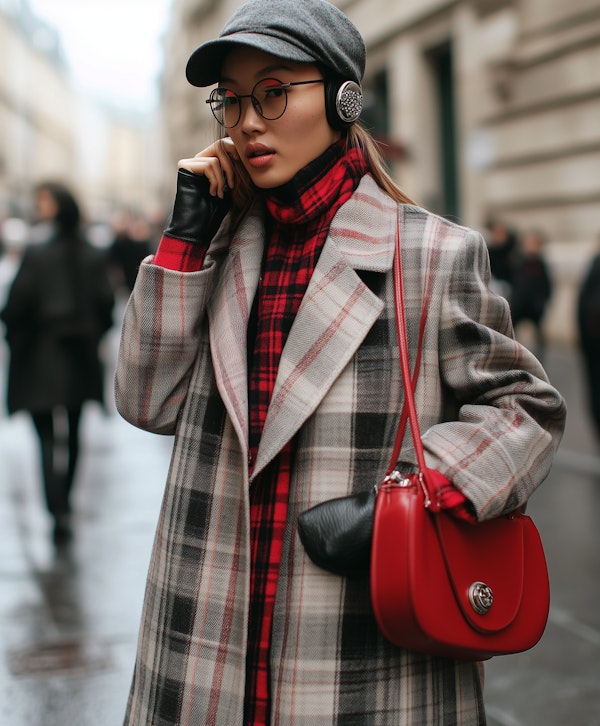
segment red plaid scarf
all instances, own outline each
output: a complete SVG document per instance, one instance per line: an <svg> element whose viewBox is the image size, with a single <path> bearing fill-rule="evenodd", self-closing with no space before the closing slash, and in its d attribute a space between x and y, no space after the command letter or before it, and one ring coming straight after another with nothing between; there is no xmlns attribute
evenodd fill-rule
<svg viewBox="0 0 600 726"><path fill-rule="evenodd" d="M332 219L338 210L350 197L368 169L361 150L355 149L346 152L343 139L298 173L293 180L265 196L270 228L261 281L253 308L248 335L249 365L249 404L251 461L255 460L284 345L326 239ZM250 726L268 725L270 717L270 686L269 657L272 619L287 511L290 477L294 454L294 442L290 441L268 468L253 482L250 493L252 570L250 595L249 634L246 667L245 725Z"/></svg>

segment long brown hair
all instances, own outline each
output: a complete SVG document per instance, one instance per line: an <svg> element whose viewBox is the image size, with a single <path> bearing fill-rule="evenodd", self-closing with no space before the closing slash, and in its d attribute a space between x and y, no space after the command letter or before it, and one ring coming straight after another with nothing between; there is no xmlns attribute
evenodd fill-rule
<svg viewBox="0 0 600 726"><path fill-rule="evenodd" d="M378 146L370 132L357 122L348 129L346 137L347 145L347 149L354 148L359 148L362 150L371 174L378 185L385 192L393 199L399 203L414 204L413 200L408 197L396 183L392 178L386 168L382 155Z"/></svg>

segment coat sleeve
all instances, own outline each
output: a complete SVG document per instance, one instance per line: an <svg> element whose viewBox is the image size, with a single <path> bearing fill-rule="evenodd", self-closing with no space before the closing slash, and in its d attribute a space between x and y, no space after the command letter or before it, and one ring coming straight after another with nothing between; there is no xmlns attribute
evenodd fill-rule
<svg viewBox="0 0 600 726"><path fill-rule="evenodd" d="M6 327L6 336L9 344L12 338L23 332L23 328L32 324L35 312L36 286L35 262L32 248L26 248L21 263L10 287L4 309L0 313L0 319Z"/></svg>
<svg viewBox="0 0 600 726"><path fill-rule="evenodd" d="M173 434L180 409L185 399L193 366L198 356L202 326L210 285L214 272L214 263L207 263L202 271L186 273L165 269L146 260L142 264L131 296L124 314L115 378L115 399L117 410L130 423L142 429L161 434Z"/></svg>
<svg viewBox="0 0 600 726"><path fill-rule="evenodd" d="M438 346L442 385L456 414L453 419L434 425L423 436L428 464L443 473L473 504L479 519L490 518L521 506L547 475L563 431L565 420L565 404L557 390L550 384L542 367L535 357L515 340L507 302L489 290L489 262L484 241L478 233L470 231L464 237L464 243L455 247L441 295Z"/></svg>

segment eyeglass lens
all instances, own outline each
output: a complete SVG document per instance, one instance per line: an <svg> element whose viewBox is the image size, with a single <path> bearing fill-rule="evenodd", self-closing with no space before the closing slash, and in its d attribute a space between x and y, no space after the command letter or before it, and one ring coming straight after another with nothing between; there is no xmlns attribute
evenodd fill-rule
<svg viewBox="0 0 600 726"><path fill-rule="evenodd" d="M268 120L275 120L282 116L287 106L287 94L286 89L279 80L267 78L260 81L255 85L251 93L246 95L239 95L229 89L221 87L215 89L211 92L209 101L212 112L217 121L226 128L234 127L239 121L241 114L241 98L250 98L254 108L259 115Z"/></svg>

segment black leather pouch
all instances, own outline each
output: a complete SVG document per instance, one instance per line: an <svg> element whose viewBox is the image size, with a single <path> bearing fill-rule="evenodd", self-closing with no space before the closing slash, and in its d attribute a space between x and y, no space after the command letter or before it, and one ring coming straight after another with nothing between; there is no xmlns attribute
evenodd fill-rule
<svg viewBox="0 0 600 726"><path fill-rule="evenodd" d="M335 574L353 577L365 576L369 570L376 492L374 488L370 491L345 497L328 500L301 513L298 517L298 530L301 541L309 557L316 565Z"/></svg>

